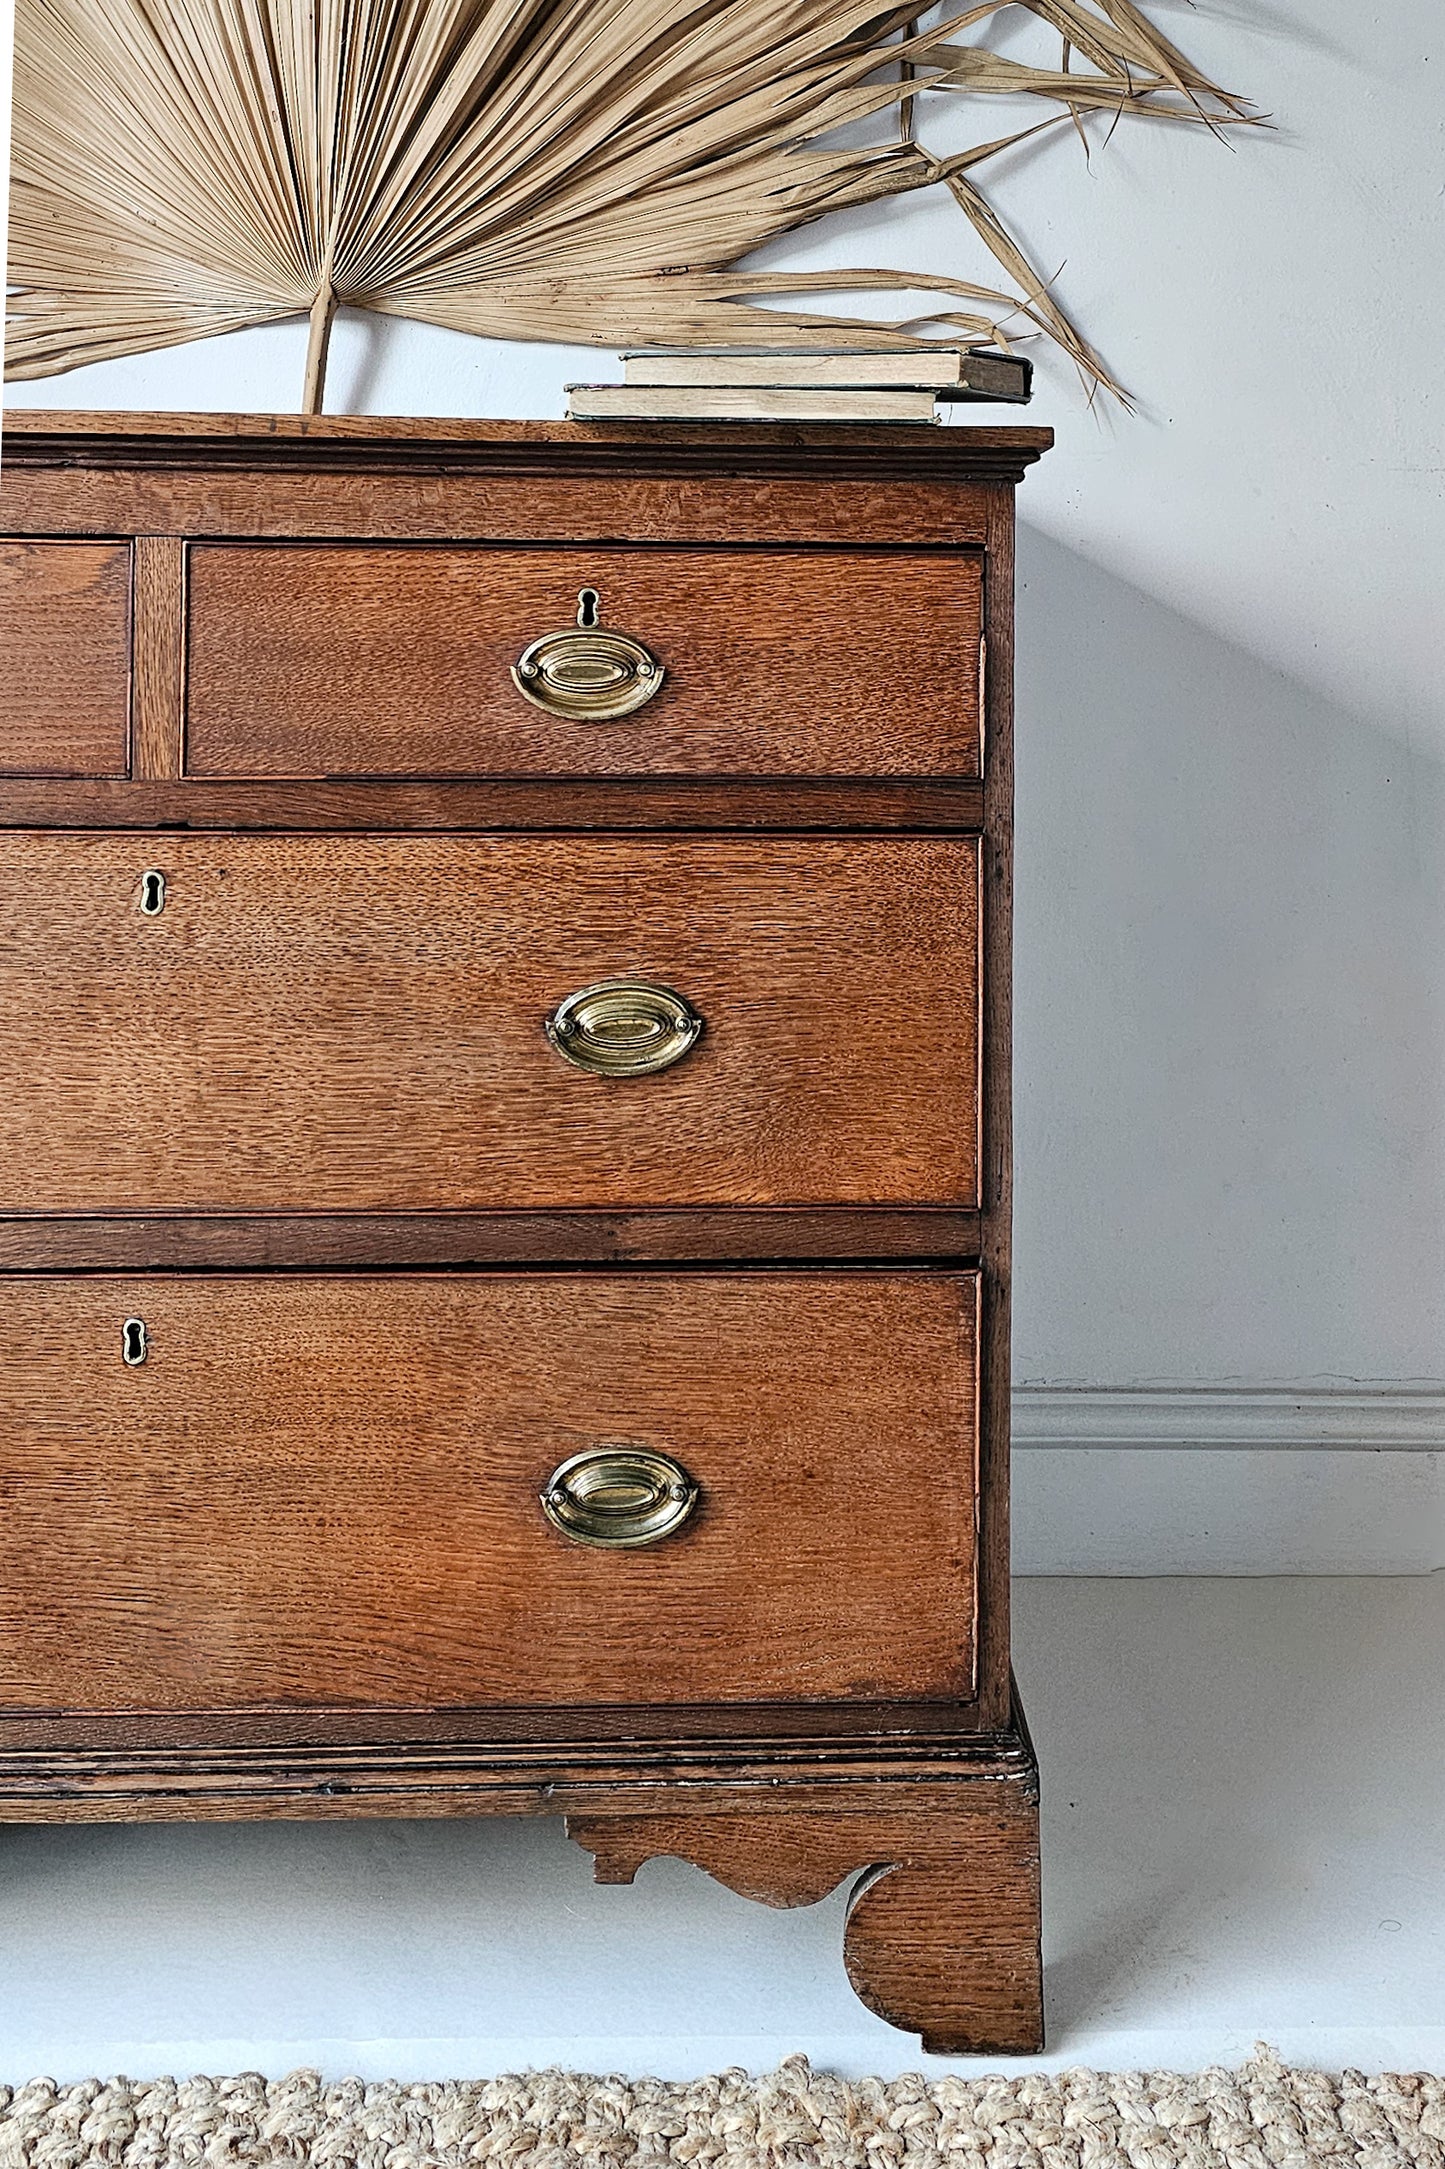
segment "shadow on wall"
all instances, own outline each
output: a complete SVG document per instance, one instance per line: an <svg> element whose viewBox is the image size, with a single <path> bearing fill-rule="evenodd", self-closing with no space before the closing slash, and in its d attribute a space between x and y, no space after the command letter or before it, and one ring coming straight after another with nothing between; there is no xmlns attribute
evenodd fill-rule
<svg viewBox="0 0 1445 2169"><path fill-rule="evenodd" d="M1445 1331L1445 768L1314 694L1027 527L1019 551L1016 1084L1018 1152L1015 1371L1021 1382L1400 1380L1438 1375Z"/></svg>

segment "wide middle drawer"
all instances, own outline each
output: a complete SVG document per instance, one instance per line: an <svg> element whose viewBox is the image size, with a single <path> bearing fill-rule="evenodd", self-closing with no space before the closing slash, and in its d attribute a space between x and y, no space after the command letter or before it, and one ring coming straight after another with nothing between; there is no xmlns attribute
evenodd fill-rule
<svg viewBox="0 0 1445 2169"><path fill-rule="evenodd" d="M0 1211L21 1214L463 1211L716 1205L975 1205L978 1191L979 965L978 842L970 837L667 837L14 833L0 837L0 880L9 903L0 942ZM619 979L676 994L702 1022L692 1050L658 1073L618 1077L571 1066L545 1027L568 995Z"/></svg>

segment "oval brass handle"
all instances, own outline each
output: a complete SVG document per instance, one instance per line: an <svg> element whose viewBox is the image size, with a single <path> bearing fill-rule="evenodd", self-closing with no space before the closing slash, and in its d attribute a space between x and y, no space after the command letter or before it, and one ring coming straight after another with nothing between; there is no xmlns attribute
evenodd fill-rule
<svg viewBox="0 0 1445 2169"><path fill-rule="evenodd" d="M691 1515L699 1498L699 1486L679 1462L667 1455L638 1446L614 1445L587 1450L559 1464L538 1496L549 1523L573 1541L601 1548L634 1548L658 1542L682 1526Z"/></svg>
<svg viewBox="0 0 1445 2169"><path fill-rule="evenodd" d="M580 721L605 721L630 714L657 694L666 675L663 666L645 645L629 635L602 629L599 620L601 599L596 588L580 590L576 628L545 634L528 645L510 672L514 683L527 700L555 716Z"/></svg>
<svg viewBox="0 0 1445 2169"><path fill-rule="evenodd" d="M690 1050L704 1030L704 1019L683 997L664 985L638 980L618 979L596 983L565 997L546 1021L547 1038L556 1051L574 1066L601 1076L624 1077L651 1074L671 1066Z"/></svg>

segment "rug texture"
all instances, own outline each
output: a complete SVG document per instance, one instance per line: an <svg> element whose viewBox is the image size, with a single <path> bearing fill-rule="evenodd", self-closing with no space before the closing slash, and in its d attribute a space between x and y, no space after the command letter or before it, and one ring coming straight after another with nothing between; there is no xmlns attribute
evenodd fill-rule
<svg viewBox="0 0 1445 2169"><path fill-rule="evenodd" d="M42 2079L0 2093L0 2169L248 2169L251 2164L344 2169L457 2169L493 2162L508 2169L635 2169L674 2163L734 2169L1136 2169L1445 2169L1445 2077L1342 2075L1287 2068L1263 2050L1240 2071L1103 2075L1084 2070L1018 2077L838 2080L795 2058L757 2080L738 2070L685 2083L599 2078L553 2071L473 2083L324 2082L312 2071L269 2082L260 2077L87 2081L64 2087Z"/></svg>

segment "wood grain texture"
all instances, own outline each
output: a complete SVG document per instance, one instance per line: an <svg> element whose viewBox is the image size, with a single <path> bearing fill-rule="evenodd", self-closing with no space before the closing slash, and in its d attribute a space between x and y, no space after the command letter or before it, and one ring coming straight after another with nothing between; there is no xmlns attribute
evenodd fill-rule
<svg viewBox="0 0 1445 2169"><path fill-rule="evenodd" d="M863 2000L939 2052L1028 2052L1039 2038L1037 1772L1007 1676L1013 484L1050 441L1048 431L523 424L22 413L8 423L0 527L51 587L10 624L30 680L60 684L0 746L0 1252L6 1320L0 1394L0 1821L566 1812L611 1877L672 1851L770 1903L803 1903L855 1874L846 1961ZM547 1527L534 1496L554 1462L606 1432L674 1450L704 1480L706 1511L653 1552L579 1551ZM668 690L622 726L564 726L508 700L514 646L570 619L581 584L669 665ZM662 1077L611 1085L564 1068L539 1029L563 992L626 971L677 985L708 1017L700 1048ZM182 774L186 559L198 568L190 767ZM120 1320L147 1318L147 1363L121 1364ZM170 883L158 920L134 910L149 866ZM125 698L134 539L134 700ZM92 656L99 706L72 699Z"/></svg>
<svg viewBox="0 0 1445 2169"><path fill-rule="evenodd" d="M985 828L982 843L983 929L982 985L983 1097L981 1132L984 1303L980 1386L986 1411L979 1594L982 1707L988 1721L1002 1723L1010 1698L1010 1495L1013 1122L1012 1101L1012 1015L1014 840L1014 509L1011 489L996 485L991 494L985 600L986 670Z"/></svg>
<svg viewBox="0 0 1445 2169"><path fill-rule="evenodd" d="M0 781L0 827L279 829L422 829L454 831L637 831L772 828L796 831L977 831L982 824L983 790L979 781L708 778L595 778L271 783L156 780L121 782Z"/></svg>
<svg viewBox="0 0 1445 2169"><path fill-rule="evenodd" d="M705 1788L696 1799L755 1808L779 1785L819 1787L816 1805L874 1806L879 1783L907 1784L921 1811L943 1806L960 1775L1016 1775L1017 1742L1010 1733L976 1727L971 1698L924 1701L895 1697L877 1700L535 1707L308 1705L204 1711L0 1711L0 1792L23 1772L49 1784L85 1770L97 1790L109 1781L173 1783L189 1754L204 1750L203 1781L209 1789L263 1790L290 1756L308 1787L356 1793L449 1783L505 1792L533 1788L542 1813L549 1788L563 1784L593 1806L605 1803L605 1788L626 1775L633 1787L624 1810L646 1813L660 1783Z"/></svg>
<svg viewBox="0 0 1445 2169"><path fill-rule="evenodd" d="M0 1220L0 1270L317 1267L560 1264L797 1260L973 1262L979 1253L981 1224L977 1213L829 1208L798 1211L777 1207L623 1214L602 1212L339 1214L121 1217L79 1216Z"/></svg>
<svg viewBox="0 0 1445 2169"><path fill-rule="evenodd" d="M867 2006L886 2021L919 2034L926 2051L936 2054L1030 2054L1043 2047L1037 1792L1031 1783L961 1784L949 1804L924 1817L885 1797L872 1813L682 1814L610 1818L568 1817L568 1833L595 1857L598 1882L629 1884L644 1861L663 1854L690 1861L741 1895L778 1907L815 1903L860 1869L847 1914L843 1954L851 1983Z"/></svg>
<svg viewBox="0 0 1445 2169"><path fill-rule="evenodd" d="M553 466L576 472L699 472L705 476L766 471L806 479L859 472L872 477L942 476L954 485L973 477L1019 477L1053 442L1052 430L1028 426L971 425L966 429L924 433L915 427L744 423L569 423L478 419L164 413L39 409L15 411L5 425L12 462L28 463L205 465L230 458L268 464L364 471L367 457L438 462L463 471L470 462L491 468Z"/></svg>
<svg viewBox="0 0 1445 2169"><path fill-rule="evenodd" d="M7 1362L0 1369L0 1485L7 1538L0 1569L0 1701L13 1708L119 1710L351 1703L580 1705L958 1695L972 1690L976 1283L974 1275L778 1274L691 1276L33 1277L5 1284ZM569 1543L548 1525L536 1500L555 1464L586 1447L620 1439L675 1455L701 1484L702 1504L684 1529L645 1551L605 1552ZM120 1360L125 1318L145 1320L149 1353L137 1368Z"/></svg>
<svg viewBox="0 0 1445 2169"><path fill-rule="evenodd" d="M1037 2054L1045 2047L1041 1937L1041 1881L1037 1801L1004 1803L995 1795L990 1807L972 1816L952 1845L941 1841L937 1823L900 1833L890 1850L902 1856L861 1881L854 1891L845 1928L844 1959L850 1981L863 2003L888 2022L919 2034L924 2051L936 2055Z"/></svg>
<svg viewBox="0 0 1445 2169"><path fill-rule="evenodd" d="M491 447L483 459L459 457L443 447L399 459L386 449L326 447L320 462L303 446L298 464L284 446L204 447L169 442L169 458L95 462L64 439L66 457L32 465L15 451L7 427L4 471L0 475L0 523L9 533L172 533L218 539L305 537L346 540L706 545L978 547L984 537L986 493L982 483L914 471L891 480L886 470L830 460L826 479L802 462L782 474L731 463L726 477L698 466L636 470L579 462L574 446L542 447L516 468Z"/></svg>
<svg viewBox="0 0 1445 2169"><path fill-rule="evenodd" d="M67 1821L520 1813L622 1818L680 1814L745 1815L789 1809L867 1815L893 1803L920 1817L947 1819L972 1784L1036 1789L1036 1765L1020 1720L1003 1733L970 1730L968 1705L891 1701L693 1707L473 1710L294 1710L0 1715L0 1820Z"/></svg>
<svg viewBox="0 0 1445 2169"><path fill-rule="evenodd" d="M974 1204L978 1073L976 845L967 839L696 839L108 835L15 833L0 836L0 881L16 901L0 937L0 1210L7 1214L562 1209L702 1206ZM542 1023L565 993L625 973L676 986L707 1019L698 1047L665 1073L620 1081L573 1070L547 1044ZM136 902L149 867L166 875L165 911L145 919Z"/></svg>
<svg viewBox="0 0 1445 2169"><path fill-rule="evenodd" d="M179 537L140 535L134 545L132 777L167 780L179 776L182 766L185 599L185 547Z"/></svg>
<svg viewBox="0 0 1445 2169"><path fill-rule="evenodd" d="M3 719L0 723L0 773L39 776L124 776L129 761L131 549L125 541L0 540L0 686L3 690Z"/></svg>
<svg viewBox="0 0 1445 2169"><path fill-rule="evenodd" d="M895 552L341 547L195 545L190 552L187 773L206 778L326 778L371 775L771 774L977 776L979 760L980 560L962 554ZM523 698L509 669L539 634L576 628L578 592L588 586L599 592L601 625L641 640L665 666L663 689L632 715L601 724L552 716Z"/></svg>

